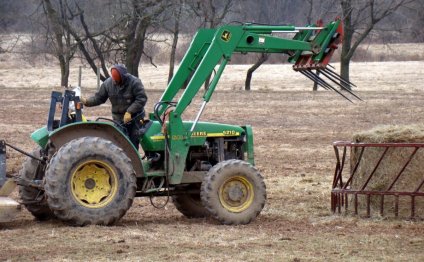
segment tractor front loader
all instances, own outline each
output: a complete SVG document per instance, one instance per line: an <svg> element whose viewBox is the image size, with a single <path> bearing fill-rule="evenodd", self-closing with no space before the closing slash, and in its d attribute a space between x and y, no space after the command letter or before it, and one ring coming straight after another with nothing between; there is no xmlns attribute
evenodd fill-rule
<svg viewBox="0 0 424 262"><path fill-rule="evenodd" d="M339 18L325 25L309 25L304 27L248 24L238 25L226 25L216 29L202 29L197 32L177 71L147 120L142 120L143 127L140 131L140 142L144 156L135 148L125 134L125 125L102 118L92 121L83 121L79 99L73 92L53 93L47 125L32 134L32 139L37 143L37 147L24 164L18 176L11 178L20 188L21 203L38 219L57 218L73 225L101 224L110 225L118 221L130 207L135 197L165 197L172 200L178 210L184 215L191 218L212 217L224 224L247 224L258 216L266 203L266 189L263 178L255 166L252 127L248 125L240 126L199 121L202 113L210 99L227 64L234 53L283 53L288 55L295 71L300 72L326 89L333 90L349 100L357 96L350 91L351 83L342 79L327 66L334 51L341 41L343 32L341 22ZM183 121L182 115L210 75L213 75L196 118L192 121ZM293 39L272 35L276 32L285 33L296 33ZM63 105L59 120L55 119L56 103ZM331 80L349 93L344 93L329 84ZM76 111L70 115L68 102L74 102ZM319 71L328 78L326 81L312 70ZM176 99L178 93L182 94Z"/></svg>

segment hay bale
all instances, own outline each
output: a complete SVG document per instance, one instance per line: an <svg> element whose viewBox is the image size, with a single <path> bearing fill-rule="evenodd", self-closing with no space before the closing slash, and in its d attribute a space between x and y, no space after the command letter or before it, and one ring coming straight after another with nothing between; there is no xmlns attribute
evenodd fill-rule
<svg viewBox="0 0 424 262"><path fill-rule="evenodd" d="M424 125L410 125L408 126L379 126L371 130L359 133L354 135L353 141L359 143L424 143ZM364 190L377 191L386 191L406 163L413 152L415 148L390 148L387 152L385 157ZM390 191L414 192L424 178L424 148L420 148L417 152L403 173ZM366 182L386 148L371 147L365 149L361 160L351 185L351 189L356 190L361 189ZM411 213L411 197L399 197L399 216L404 217L409 217ZM385 215L390 216L394 216L394 204L395 198L386 196L384 200L384 205ZM416 197L416 215L424 219L424 197ZM371 208L373 214L379 214L381 197L374 195L371 199ZM360 154L361 148L353 148L350 155L351 171L357 162ZM366 197L359 197L359 207L363 210L366 206ZM424 192L423 187L420 192ZM354 201L351 200L351 206Z"/></svg>
<svg viewBox="0 0 424 262"><path fill-rule="evenodd" d="M355 134L353 137L353 142L374 143L424 143L424 124L415 125L406 125L402 126L398 125L388 125L378 126L370 130Z"/></svg>

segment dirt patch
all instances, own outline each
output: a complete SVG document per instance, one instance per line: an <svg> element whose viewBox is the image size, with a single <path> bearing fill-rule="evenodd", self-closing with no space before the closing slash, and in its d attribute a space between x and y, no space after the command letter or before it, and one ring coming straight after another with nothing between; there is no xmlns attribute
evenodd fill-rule
<svg viewBox="0 0 424 262"><path fill-rule="evenodd" d="M424 93L406 84L416 78L418 83L424 74L408 75L397 75L394 83L385 78L393 79L391 70L384 71L388 67L386 63L368 68L378 70L361 74L353 73L353 79L358 85L359 95L366 101L352 104L333 93L325 91L313 92L309 82L288 77L284 79L270 75L262 79L261 86L280 87L290 85L294 88L255 88L250 92L239 91L237 87L241 85L237 77L223 79L225 88L217 89L201 120L243 125L248 124L253 126L255 138L255 155L257 166L265 178L268 192L267 204L257 220L246 226L223 226L212 220L186 219L170 204L164 209L158 210L149 205L148 199L137 199L127 214L116 226L108 227L92 226L80 228L67 226L57 221L36 222L26 210L13 222L0 225L0 260L24 261L39 260L105 261L109 260L178 261L240 261L379 260L424 261L424 232L423 221L414 222L401 220L365 219L333 215L330 210L330 192L335 164L334 154L331 143L336 140L350 140L353 134L380 124L413 124L422 122ZM28 151L36 147L29 137L32 131L45 124L51 90L44 81L38 88L32 88L30 84L14 88L0 88L0 137ZM147 76L145 83L149 99L146 109L150 110L163 92L151 86ZM109 104L98 107L86 109L85 113L91 120L99 116L110 116ZM200 107L198 97L185 114L184 119L193 119ZM17 170L25 157L10 152L8 163L15 161L12 168ZM239 73L243 68L234 67L227 70L228 76ZM96 89L88 88L84 92L93 93ZM397 65L396 70L403 69Z"/></svg>

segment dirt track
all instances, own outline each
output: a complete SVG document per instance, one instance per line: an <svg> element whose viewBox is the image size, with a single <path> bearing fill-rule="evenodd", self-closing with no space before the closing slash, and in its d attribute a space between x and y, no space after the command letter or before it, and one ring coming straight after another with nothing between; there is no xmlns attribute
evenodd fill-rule
<svg viewBox="0 0 424 262"><path fill-rule="evenodd" d="M335 162L331 143L336 140L349 140L353 133L382 124L408 124L422 122L424 94L420 88L404 88L411 79L397 76L404 81L391 87L384 82L384 72L378 72L383 74L382 81L374 77L375 89L368 86L358 92L365 102L349 103L333 93L290 90L255 90L251 92L225 90L216 92L201 119L210 121L253 126L255 137L255 154L258 167L266 180L268 195L267 205L256 221L246 226L222 226L212 220L186 219L170 204L163 210L155 210L146 199L138 199L128 213L115 227L90 226L81 228L69 227L57 221L41 222L34 221L29 213L25 211L14 222L0 225L0 260L65 260L96 261L100 260L181 261L256 261L355 260L424 261L424 223L401 220L369 219L332 215L330 211L330 191ZM35 146L29 139L29 134L36 128L45 124L51 90L46 88L0 88L0 137L29 151ZM86 116L109 116L109 106L104 106L85 110ZM11 172L18 170L23 159L17 154L10 152L8 162ZM161 95L161 91L147 89L150 100L147 108L151 108ZM185 117L191 119L199 108L196 104ZM269 79L268 86L282 85ZM358 77L360 82L371 80Z"/></svg>

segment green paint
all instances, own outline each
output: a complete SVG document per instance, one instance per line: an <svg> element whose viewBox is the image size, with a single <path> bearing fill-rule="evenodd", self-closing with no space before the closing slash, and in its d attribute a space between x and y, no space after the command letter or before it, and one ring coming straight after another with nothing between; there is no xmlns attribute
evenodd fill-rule
<svg viewBox="0 0 424 262"><path fill-rule="evenodd" d="M78 122L72 123L56 129L49 134L49 138L61 132L66 132L66 129L69 128L76 126L81 126L81 129L85 128L83 126L95 125L102 126L106 126L110 128L112 128L113 132L116 132L116 135L121 136L130 144L141 160L141 157L138 151L134 146L128 137L117 127L112 123L110 122L92 121L89 121L85 122Z"/></svg>
<svg viewBox="0 0 424 262"><path fill-rule="evenodd" d="M189 132L190 128L182 119L182 115L195 97L199 92L209 75L213 75L216 66L220 65L210 84L209 89L203 95L204 103L209 102L227 62L231 59L232 54L236 52L285 53L296 54L290 58L290 62L295 63L304 51L312 52L318 50L319 54L313 56L314 60L323 58L324 52L340 22L332 22L319 32L312 42L309 40L312 33L308 30L300 31L292 40L271 35L275 31L292 31L297 29L293 26L273 26L248 24L240 26L226 25L216 29L202 29L194 37L188 50L181 63L177 72L169 84L160 100L162 102L169 102L173 101L185 82L189 81L173 110L169 115L168 135L169 159L167 164L168 172L171 177L171 185L180 183L185 167L185 163L190 146L199 145L204 142L203 138L191 136L197 132L213 132L212 130L217 128L216 124L198 124L193 134ZM161 136L159 124L155 123L142 140L144 150L162 151L165 146L165 140L157 139ZM254 165L253 142L253 136L251 127L247 126L240 134L246 134L246 142L243 148L247 154L248 161ZM159 109L159 116L165 112L166 107ZM234 130L241 127L230 127Z"/></svg>
<svg viewBox="0 0 424 262"><path fill-rule="evenodd" d="M40 146L40 147L45 148L48 142L49 137L49 133L46 126L43 127L38 129L31 134L31 139Z"/></svg>
<svg viewBox="0 0 424 262"><path fill-rule="evenodd" d="M246 132L243 128L239 126L222 124L217 123L203 122L198 122L192 134L190 135L189 142L191 146L200 146L204 145L207 137L228 137L241 136ZM142 148L146 151L163 151L165 144L164 142L165 138L161 131L161 127L158 121L154 121L152 125L145 135L141 138L141 144ZM187 133L189 129L190 129L193 123L192 121L184 121L183 126ZM177 139L181 138L180 136L173 138ZM169 137L172 139L172 136Z"/></svg>
<svg viewBox="0 0 424 262"><path fill-rule="evenodd" d="M254 156L254 152L253 135L253 131L251 126L249 125L244 126L244 127L246 135L246 143L242 146L244 147L242 151L247 152L247 162L252 163L250 164L255 165Z"/></svg>
<svg viewBox="0 0 424 262"><path fill-rule="evenodd" d="M337 21L332 22L325 26L325 28L321 30L319 34L314 38L313 43L315 45L320 47L320 52L317 54L313 56L313 60L318 62L322 60L324 58L325 54L326 48L329 44L341 21L337 19Z"/></svg>

